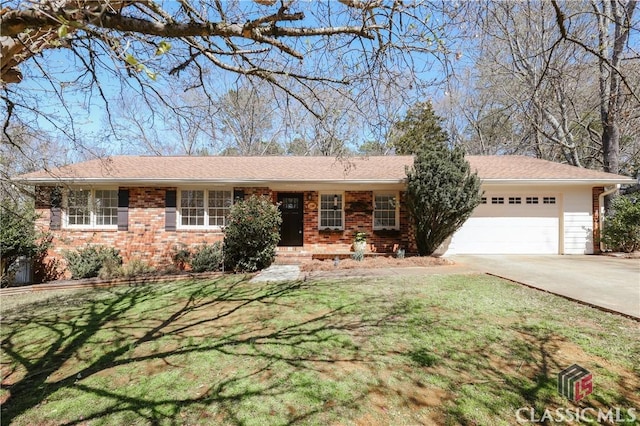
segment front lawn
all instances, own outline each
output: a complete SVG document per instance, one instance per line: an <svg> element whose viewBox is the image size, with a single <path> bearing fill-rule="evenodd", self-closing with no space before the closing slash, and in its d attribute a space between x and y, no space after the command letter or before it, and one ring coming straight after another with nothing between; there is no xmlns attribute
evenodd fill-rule
<svg viewBox="0 0 640 426"><path fill-rule="evenodd" d="M65 295L2 312L2 424L231 424L254 425L299 424L379 425L422 424L507 425L516 423L516 409L530 407L539 415L556 408L635 409L640 418L640 329L637 322L602 312L491 277L479 275L425 276L261 284L250 284L240 275L216 279L90 291ZM556 373L575 362L593 373L594 393L575 405L556 391Z"/></svg>

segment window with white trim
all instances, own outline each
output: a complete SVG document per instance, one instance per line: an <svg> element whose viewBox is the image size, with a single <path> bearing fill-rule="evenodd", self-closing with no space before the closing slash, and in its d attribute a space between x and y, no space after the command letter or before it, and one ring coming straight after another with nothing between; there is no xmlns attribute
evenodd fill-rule
<svg viewBox="0 0 640 426"><path fill-rule="evenodd" d="M491 202L493 204L504 204L504 197L492 197Z"/></svg>
<svg viewBox="0 0 640 426"><path fill-rule="evenodd" d="M91 228L95 227L106 228L115 228L117 224L118 190L108 189L71 189L66 193L65 208L65 226L72 228L75 227L82 227Z"/></svg>
<svg viewBox="0 0 640 426"><path fill-rule="evenodd" d="M379 194L374 194L374 209L373 216L374 219L373 230L390 229L398 229L398 206L396 194L385 194L381 193Z"/></svg>
<svg viewBox="0 0 640 426"><path fill-rule="evenodd" d="M343 203L344 199L343 194L333 193L327 193L325 194L320 194L319 219L319 229L343 229L344 217L344 210Z"/></svg>
<svg viewBox="0 0 640 426"><path fill-rule="evenodd" d="M205 190L184 190L180 192L180 224L183 226L204 226L205 222L204 196Z"/></svg>
<svg viewBox="0 0 640 426"><path fill-rule="evenodd" d="M226 225L226 221L233 203L232 195L232 191L224 190L212 190L208 192L208 220L209 226L217 226L221 227Z"/></svg>
<svg viewBox="0 0 640 426"><path fill-rule="evenodd" d="M178 221L179 227L186 228L219 228L225 226L228 215L233 202L233 192L230 190L206 190L183 190L179 191L179 198Z"/></svg>
<svg viewBox="0 0 640 426"><path fill-rule="evenodd" d="M556 197L543 197L543 204L556 204Z"/></svg>
<svg viewBox="0 0 640 426"><path fill-rule="evenodd" d="M110 226L110 225L117 226L118 218L118 191L112 190L95 190L94 196L95 204L95 211L96 225L101 226L105 225Z"/></svg>
<svg viewBox="0 0 640 426"><path fill-rule="evenodd" d="M538 204L539 199L537 198L539 197L526 197L526 203L529 204Z"/></svg>

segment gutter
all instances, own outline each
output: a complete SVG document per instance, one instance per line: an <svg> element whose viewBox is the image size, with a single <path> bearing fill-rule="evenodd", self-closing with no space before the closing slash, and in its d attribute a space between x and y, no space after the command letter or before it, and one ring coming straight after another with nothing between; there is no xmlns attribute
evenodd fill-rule
<svg viewBox="0 0 640 426"><path fill-rule="evenodd" d="M122 186L132 185L168 186L179 185L269 185L314 185L318 184L345 185L397 184L406 184L406 179L330 179L308 179L304 180L296 179L292 180L284 179L231 179L225 178L221 179L159 178L161 179L138 178L61 178L57 179L45 178L31 178L23 179L15 178L11 181L32 185L60 185L65 184L78 185L87 184L101 185L118 184Z"/></svg>
<svg viewBox="0 0 640 426"><path fill-rule="evenodd" d="M592 178L584 179L509 179L481 179L482 184L487 185L515 185L560 186L569 185L567 186L580 185L599 185L630 184L634 183L633 179L624 177L619 179L597 179Z"/></svg>
<svg viewBox="0 0 640 426"><path fill-rule="evenodd" d="M598 199L599 203L600 215L599 213L599 218L600 238L602 235L604 228L604 199L606 196L619 191L621 184L617 184L600 194ZM599 246L601 252L605 251L604 250L604 245L601 238L600 239Z"/></svg>
<svg viewBox="0 0 640 426"><path fill-rule="evenodd" d="M93 184L148 185L192 185L225 184L253 185L276 184L304 185L315 184L347 185L354 184L358 185L375 184L406 184L407 178L383 179L369 179L365 178L351 179L347 178L339 179L274 179L252 178L235 179L231 178L202 178L198 179L188 178L125 178L93 177L88 178L76 177L67 177L53 178L43 177L22 179L18 176L11 179L13 181L33 185ZM481 183L488 186L513 185L522 185L555 186L633 184L633 180L629 178L613 179L481 179Z"/></svg>

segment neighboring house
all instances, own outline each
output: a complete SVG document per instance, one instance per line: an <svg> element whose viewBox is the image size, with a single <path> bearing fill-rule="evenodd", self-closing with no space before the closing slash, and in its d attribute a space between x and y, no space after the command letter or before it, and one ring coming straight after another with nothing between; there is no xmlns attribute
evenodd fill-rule
<svg viewBox="0 0 640 426"><path fill-rule="evenodd" d="M40 216L36 224L54 235L51 257L60 257L63 250L82 247L88 244L102 244L117 247L125 259L140 258L154 265L169 264L176 248L221 240L227 214L234 201L254 194L265 195L281 205L283 219L280 247L327 255L349 252L355 231L367 232L370 251L392 252L400 248L414 251L408 214L405 206L406 170L414 162L411 156L358 157L341 160L329 157L168 157L116 156L19 176L15 179L34 185L37 193L36 208ZM634 183L631 178L520 156L468 156L468 160L482 180L483 202L443 250L449 253L515 253L580 254L597 252L601 194L620 185Z"/></svg>

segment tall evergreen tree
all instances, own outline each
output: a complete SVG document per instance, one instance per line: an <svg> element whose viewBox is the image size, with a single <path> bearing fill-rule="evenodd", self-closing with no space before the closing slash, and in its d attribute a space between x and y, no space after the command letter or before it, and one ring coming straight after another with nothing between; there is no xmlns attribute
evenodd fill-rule
<svg viewBox="0 0 640 426"><path fill-rule="evenodd" d="M442 127L442 118L436 115L433 109L431 101L417 103L408 110L405 118L394 126L391 138L396 154L401 155L407 155L416 154L424 146L436 143L441 144L446 144L449 138L447 133Z"/></svg>
<svg viewBox="0 0 640 426"><path fill-rule="evenodd" d="M402 123L404 127L403 146L409 149L408 153L415 153L414 165L407 169L408 184L407 189L407 204L413 222L415 239L419 255L432 255L444 241L463 225L480 202L480 180L475 172L471 171L469 163L465 160L462 148L449 146L447 134L440 125L441 120L427 104L427 108L419 106L424 120L413 110Z"/></svg>

